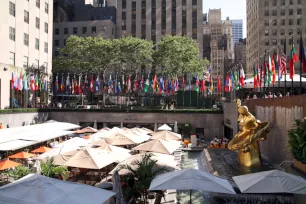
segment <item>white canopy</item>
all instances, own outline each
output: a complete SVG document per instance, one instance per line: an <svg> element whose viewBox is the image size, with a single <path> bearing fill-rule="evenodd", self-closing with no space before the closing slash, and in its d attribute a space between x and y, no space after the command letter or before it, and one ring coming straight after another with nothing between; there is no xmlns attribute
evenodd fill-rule
<svg viewBox="0 0 306 204"><path fill-rule="evenodd" d="M95 204L99 204L103 203L116 193L109 191L87 185L76 183L69 182L51 178L43 176L39 174L30 174L12 183L7 185L0 188L0 203L11 204L60 204L58 203L66 204L70 203L77 204L82 204L86 203Z"/></svg>
<svg viewBox="0 0 306 204"><path fill-rule="evenodd" d="M165 130L170 131L173 129L166 124L163 125L158 128L158 131Z"/></svg>
<svg viewBox="0 0 306 204"><path fill-rule="evenodd" d="M302 194L306 194L306 181L302 177L296 176L291 174L276 170L272 170L270 171L266 171L255 173L238 176L233 177L233 179L239 188L242 193L285 193Z"/></svg>
<svg viewBox="0 0 306 204"><path fill-rule="evenodd" d="M106 142L112 145L120 146L129 145L139 144L150 139L150 136L146 135L140 136L134 136L127 134L123 134L119 133L114 135L105 137Z"/></svg>
<svg viewBox="0 0 306 204"><path fill-rule="evenodd" d="M254 88L254 77L251 77L245 80L245 84L244 88ZM293 86L295 87L299 87L300 85L300 76L299 74L295 74L293 77ZM291 87L292 85L292 79L290 79L290 75L286 75L286 85L287 87ZM280 87L284 87L285 85L285 77L284 75L280 81ZM306 78L302 77L302 86L305 87L306 87ZM278 87L278 76L276 76L275 88L276 87ZM271 84L268 86L272 87L273 85ZM268 87L267 83L265 86L266 87Z"/></svg>
<svg viewBox="0 0 306 204"><path fill-rule="evenodd" d="M201 190L209 192L223 193L230 194L236 194L230 183L226 180L215 176L207 172L194 169L188 168L186 169L170 172L165 173L158 176L152 181L149 190L165 190L169 189L174 190Z"/></svg>
<svg viewBox="0 0 306 204"><path fill-rule="evenodd" d="M131 149L134 150L144 151L151 152L155 152L165 154L171 154L181 146L180 142L178 141L172 140L168 141L166 140L161 139L157 140L152 140L148 142L141 144Z"/></svg>

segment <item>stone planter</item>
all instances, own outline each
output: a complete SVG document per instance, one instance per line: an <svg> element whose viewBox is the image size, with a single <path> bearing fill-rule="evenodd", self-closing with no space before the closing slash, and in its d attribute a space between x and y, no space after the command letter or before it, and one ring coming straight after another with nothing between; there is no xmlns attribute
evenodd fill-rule
<svg viewBox="0 0 306 204"><path fill-rule="evenodd" d="M300 163L302 162L295 160L297 159L294 159L293 166L297 169L306 173L306 164Z"/></svg>

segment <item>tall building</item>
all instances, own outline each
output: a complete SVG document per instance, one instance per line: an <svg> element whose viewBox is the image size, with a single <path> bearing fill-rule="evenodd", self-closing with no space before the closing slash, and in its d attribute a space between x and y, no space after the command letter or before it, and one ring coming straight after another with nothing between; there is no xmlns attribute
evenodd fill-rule
<svg viewBox="0 0 306 204"><path fill-rule="evenodd" d="M202 9L202 0L137 0L133 1L129 0L117 0L117 16L116 33L117 37L128 36L128 35L148 40L151 40L156 43L160 41L163 35L177 35L182 36L186 35L198 41L201 57L202 55L203 36L202 29L203 14Z"/></svg>
<svg viewBox="0 0 306 204"><path fill-rule="evenodd" d="M239 42L237 42L234 46L235 58L235 62L236 66L238 64L242 64L243 67L246 67L246 39L240 39Z"/></svg>
<svg viewBox="0 0 306 204"><path fill-rule="evenodd" d="M233 40L235 45L238 41L239 43L239 39L243 39L243 20L232 20L232 24Z"/></svg>
<svg viewBox="0 0 306 204"><path fill-rule="evenodd" d="M228 18L222 21L221 18L221 9L210 9L208 14L208 18L204 18L204 20L209 19L203 22L203 39L205 39L203 42L203 57L209 59L210 59L212 71L212 75L214 80L214 89L215 87L214 93L219 96L223 96L224 92L223 93L225 69L226 71L228 67L234 59L234 48L232 30L232 21ZM217 93L217 78L220 77L221 85L221 92Z"/></svg>
<svg viewBox="0 0 306 204"><path fill-rule="evenodd" d="M305 17L306 11L306 0L247 0L247 52L247 68L245 71L250 74L253 72L253 68L254 63L263 63L265 54L273 54L278 47L283 48L286 37L287 48L286 52L289 57L290 46L292 43L292 37L296 48L299 49L300 32L302 32L304 37L306 34L306 21ZM299 73L299 63L295 64L296 73Z"/></svg>
<svg viewBox="0 0 306 204"><path fill-rule="evenodd" d="M115 38L116 34L116 8L110 3L105 0L54 0L54 22L53 26L54 32L54 38L53 55L56 56L59 54L59 50L65 46L66 42L70 35L73 35L85 37L102 37L107 39L111 39Z"/></svg>
<svg viewBox="0 0 306 204"><path fill-rule="evenodd" d="M46 68L46 72L51 73L52 67L52 41L53 19L53 0L4 0L0 0L0 11L1 15L0 22L1 27L0 38L0 107L1 109L9 107L13 97L18 100L20 107L26 107L28 102L28 91L19 91L11 90L11 86L10 82L12 73L19 74L25 70L28 66L40 67L43 66Z"/></svg>

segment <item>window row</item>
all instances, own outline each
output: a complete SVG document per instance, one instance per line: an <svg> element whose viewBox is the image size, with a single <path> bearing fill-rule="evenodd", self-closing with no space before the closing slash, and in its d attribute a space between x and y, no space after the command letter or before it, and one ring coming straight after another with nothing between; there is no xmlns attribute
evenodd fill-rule
<svg viewBox="0 0 306 204"><path fill-rule="evenodd" d="M278 10L265 10L264 12L264 16L277 16L278 14ZM300 8L295 10L297 11L295 12L294 13L294 9L289 9L288 11L288 15L302 15L302 9ZM280 16L285 16L286 14L286 13L285 9L283 9L279 11Z"/></svg>
<svg viewBox="0 0 306 204"><path fill-rule="evenodd" d="M10 1L9 4L9 14L15 17L16 13L16 7L15 3L14 3ZM46 1L45 4L45 13L47 13L48 15L49 11L49 5ZM39 9L40 7L40 0L36 0L36 5Z"/></svg>
<svg viewBox="0 0 306 204"><path fill-rule="evenodd" d="M72 33L70 33L71 34L78 34L79 32L79 28L77 27L73 27L72 29ZM82 27L81 29L81 33L83 34L87 34L88 31L87 27ZM69 28L64 28L63 30L63 34L68 36L69 32ZM97 30L96 26L92 26L91 29L91 33L96 33L97 31ZM55 35L60 35L60 28L55 28ZM105 32L106 30L106 26L101 26L100 29L101 32ZM113 32L112 30L112 34L114 34Z"/></svg>
<svg viewBox="0 0 306 204"><path fill-rule="evenodd" d="M269 20L265 20L264 25L267 26L277 26L278 22L277 24L277 20L273 20L272 19L271 24ZM279 25L284 26L286 25L286 20L285 19L281 19L279 23ZM295 25L294 20L292 19L288 19L288 23L287 25ZM296 19L296 25L302 25L302 19Z"/></svg>
<svg viewBox="0 0 306 204"><path fill-rule="evenodd" d="M161 1L161 5L164 6L166 6L166 0L152 0L152 8L156 8L156 1ZM122 9L126 9L127 7L127 1L129 2L130 0L122 0ZM144 0L142 0L141 4L141 8L146 8L146 1ZM132 9L136 9L136 1L132 1ZM197 0L192 0L192 5L195 6L197 5ZM176 0L172 0L172 1L172 7L176 6ZM186 6L186 1L188 0L182 0L182 6ZM168 0L168 2L171 2L171 1Z"/></svg>
<svg viewBox="0 0 306 204"><path fill-rule="evenodd" d="M268 5L274 6L276 6L281 5L279 6L293 5L297 4L298 5L302 4L302 0L280 0L282 1L276 0L265 0L264 2L264 6L270 6ZM280 4L276 4L279 2L280 2ZM288 4L285 3L289 2L288 3Z"/></svg>
<svg viewBox="0 0 306 204"><path fill-rule="evenodd" d="M15 65L15 53L13 52L9 52L9 64L16 66ZM23 64L23 68L28 68L29 62L29 58L28 56L24 56ZM38 59L35 59L35 64L33 64L37 67L39 67L40 66L39 61ZM47 70L47 63L46 61L43 65Z"/></svg>
<svg viewBox="0 0 306 204"><path fill-rule="evenodd" d="M278 30L274 30L270 31L269 30L265 30L265 36L271 36L269 35L273 36L277 36L278 32ZM286 35L286 31L285 29L281 29L279 32L280 35L282 36ZM289 29L287 33L289 36L295 34L293 30L294 29ZM297 29L296 32L297 35L300 35L301 34L301 30L299 29Z"/></svg>
<svg viewBox="0 0 306 204"><path fill-rule="evenodd" d="M275 40L265 40L264 43L265 46L269 46L271 45L278 46L278 42L281 44L279 45L284 45L285 42L285 39L278 40L274 39ZM291 39L287 39L286 41L287 41L286 43L290 45L293 44L291 43L295 41ZM296 44L300 44L300 39L297 39L296 42ZM306 44L306 40L302 40L305 42Z"/></svg>

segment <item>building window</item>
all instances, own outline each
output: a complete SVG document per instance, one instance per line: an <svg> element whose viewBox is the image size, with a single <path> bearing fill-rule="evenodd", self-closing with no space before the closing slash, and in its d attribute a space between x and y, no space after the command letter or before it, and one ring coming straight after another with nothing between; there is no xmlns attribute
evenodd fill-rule
<svg viewBox="0 0 306 204"><path fill-rule="evenodd" d="M301 25L302 23L302 19L297 19L297 25Z"/></svg>
<svg viewBox="0 0 306 204"><path fill-rule="evenodd" d="M146 10L142 10L142 14L141 17L142 19L146 19Z"/></svg>
<svg viewBox="0 0 306 204"><path fill-rule="evenodd" d="M47 13L48 15L49 10L49 6L47 2L45 2L45 13Z"/></svg>
<svg viewBox="0 0 306 204"><path fill-rule="evenodd" d="M126 9L126 0L122 0L122 9Z"/></svg>
<svg viewBox="0 0 306 204"><path fill-rule="evenodd" d="M77 27L74 27L73 30L73 34L77 34L78 32L78 31Z"/></svg>
<svg viewBox="0 0 306 204"><path fill-rule="evenodd" d="M280 12L281 17L282 16L285 16L285 10L283 8Z"/></svg>
<svg viewBox="0 0 306 204"><path fill-rule="evenodd" d="M186 6L186 0L182 0L182 6Z"/></svg>
<svg viewBox="0 0 306 204"><path fill-rule="evenodd" d="M29 44L29 35L26 33L24 33L24 45L28 46Z"/></svg>
<svg viewBox="0 0 306 204"><path fill-rule="evenodd" d="M269 40L265 40L265 45L268 46L269 46Z"/></svg>
<svg viewBox="0 0 306 204"><path fill-rule="evenodd" d="M26 56L24 56L23 68L25 69L28 68L28 57Z"/></svg>
<svg viewBox="0 0 306 204"><path fill-rule="evenodd" d="M297 35L300 35L301 31L301 29L297 29Z"/></svg>
<svg viewBox="0 0 306 204"><path fill-rule="evenodd" d="M9 39L13 41L15 41L15 28L11 27L9 27Z"/></svg>
<svg viewBox="0 0 306 204"><path fill-rule="evenodd" d="M275 0L273 0L272 3L273 6L277 6L277 1Z"/></svg>
<svg viewBox="0 0 306 204"><path fill-rule="evenodd" d="M281 0L281 5L284 6L286 5L286 0Z"/></svg>
<svg viewBox="0 0 306 204"><path fill-rule="evenodd" d="M142 3L142 9L146 9L146 1L143 0Z"/></svg>
<svg viewBox="0 0 306 204"><path fill-rule="evenodd" d="M289 9L289 15L293 15L293 9Z"/></svg>
<svg viewBox="0 0 306 204"><path fill-rule="evenodd" d="M277 30L272 30L272 34L273 36L277 36Z"/></svg>
<svg viewBox="0 0 306 204"><path fill-rule="evenodd" d="M272 16L277 16L277 10L273 10L272 12Z"/></svg>
<svg viewBox="0 0 306 204"><path fill-rule="evenodd" d="M297 4L301 4L302 0L297 0Z"/></svg>
<svg viewBox="0 0 306 204"><path fill-rule="evenodd" d="M269 20L265 20L265 26L269 26Z"/></svg>
<svg viewBox="0 0 306 204"><path fill-rule="evenodd" d="M265 30L265 36L269 36L269 30Z"/></svg>
<svg viewBox="0 0 306 204"><path fill-rule="evenodd" d="M10 65L15 65L15 53L14 52L10 52L9 55L9 61Z"/></svg>
<svg viewBox="0 0 306 204"><path fill-rule="evenodd" d="M264 13L265 16L269 16L269 10L265 10Z"/></svg>
<svg viewBox="0 0 306 204"><path fill-rule="evenodd" d="M288 32L289 35L292 35L293 34L293 30L291 29L289 29Z"/></svg>
<svg viewBox="0 0 306 204"><path fill-rule="evenodd" d="M67 35L68 33L68 28L64 28L64 34Z"/></svg>
<svg viewBox="0 0 306 204"><path fill-rule="evenodd" d="M272 20L272 26L276 26L277 24L277 20Z"/></svg>
<svg viewBox="0 0 306 204"><path fill-rule="evenodd" d="M277 40L273 39L275 40L272 40L272 45L277 45Z"/></svg>
<svg viewBox="0 0 306 204"><path fill-rule="evenodd" d="M122 12L122 20L126 20L126 12Z"/></svg>
<svg viewBox="0 0 306 204"><path fill-rule="evenodd" d="M197 34L192 34L192 38L195 39L197 39Z"/></svg>
<svg viewBox="0 0 306 204"><path fill-rule="evenodd" d="M40 0L36 0L36 7L40 8Z"/></svg>
<svg viewBox="0 0 306 204"><path fill-rule="evenodd" d="M285 35L285 30L283 29L281 29L280 34L281 36Z"/></svg>
<svg viewBox="0 0 306 204"><path fill-rule="evenodd" d="M197 0L192 0L192 5L197 5Z"/></svg>
<svg viewBox="0 0 306 204"><path fill-rule="evenodd" d="M302 9L297 9L297 15L302 15Z"/></svg>
<svg viewBox="0 0 306 204"><path fill-rule="evenodd" d="M40 29L40 20L37 16L36 18L36 28L39 29Z"/></svg>
<svg viewBox="0 0 306 204"><path fill-rule="evenodd" d="M48 23L45 22L45 33L48 33Z"/></svg>
<svg viewBox="0 0 306 204"><path fill-rule="evenodd" d="M44 52L47 53L48 53L48 43L46 41L44 44Z"/></svg>
<svg viewBox="0 0 306 204"><path fill-rule="evenodd" d="M25 23L29 23L29 12L25 10L24 11L24 21Z"/></svg>
<svg viewBox="0 0 306 204"><path fill-rule="evenodd" d="M293 19L289 19L289 25L293 25Z"/></svg>
<svg viewBox="0 0 306 204"><path fill-rule="evenodd" d="M55 28L55 35L59 35L59 28Z"/></svg>
<svg viewBox="0 0 306 204"><path fill-rule="evenodd" d="M122 30L126 30L126 25L122 25Z"/></svg>
<svg viewBox="0 0 306 204"><path fill-rule="evenodd" d="M55 42L54 40L55 44L54 42L55 46L59 46L59 40L55 40Z"/></svg>
<svg viewBox="0 0 306 204"><path fill-rule="evenodd" d="M285 20L283 18L281 21L281 25L284 26L285 24Z"/></svg>
<svg viewBox="0 0 306 204"><path fill-rule="evenodd" d="M94 25L92 28L92 33L96 33L96 27Z"/></svg>
<svg viewBox="0 0 306 204"><path fill-rule="evenodd" d="M82 33L85 34L87 33L87 27L82 27Z"/></svg>
<svg viewBox="0 0 306 204"><path fill-rule="evenodd" d="M289 0L289 5L293 5L293 0Z"/></svg>
<svg viewBox="0 0 306 204"><path fill-rule="evenodd" d="M11 2L9 2L9 11L10 15L15 16L15 4Z"/></svg>
<svg viewBox="0 0 306 204"><path fill-rule="evenodd" d="M59 54L59 51L57 50L55 50L54 54L56 58Z"/></svg>
<svg viewBox="0 0 306 204"><path fill-rule="evenodd" d="M265 0L264 2L264 6L267 7L269 6L269 0Z"/></svg>
<svg viewBox="0 0 306 204"><path fill-rule="evenodd" d="M100 30L101 32L105 32L106 31L106 27L105 26L101 26Z"/></svg>
<svg viewBox="0 0 306 204"><path fill-rule="evenodd" d="M35 38L35 49L39 50L39 39Z"/></svg>
<svg viewBox="0 0 306 204"><path fill-rule="evenodd" d="M39 66L39 60L37 59L35 59L35 67L38 68Z"/></svg>

